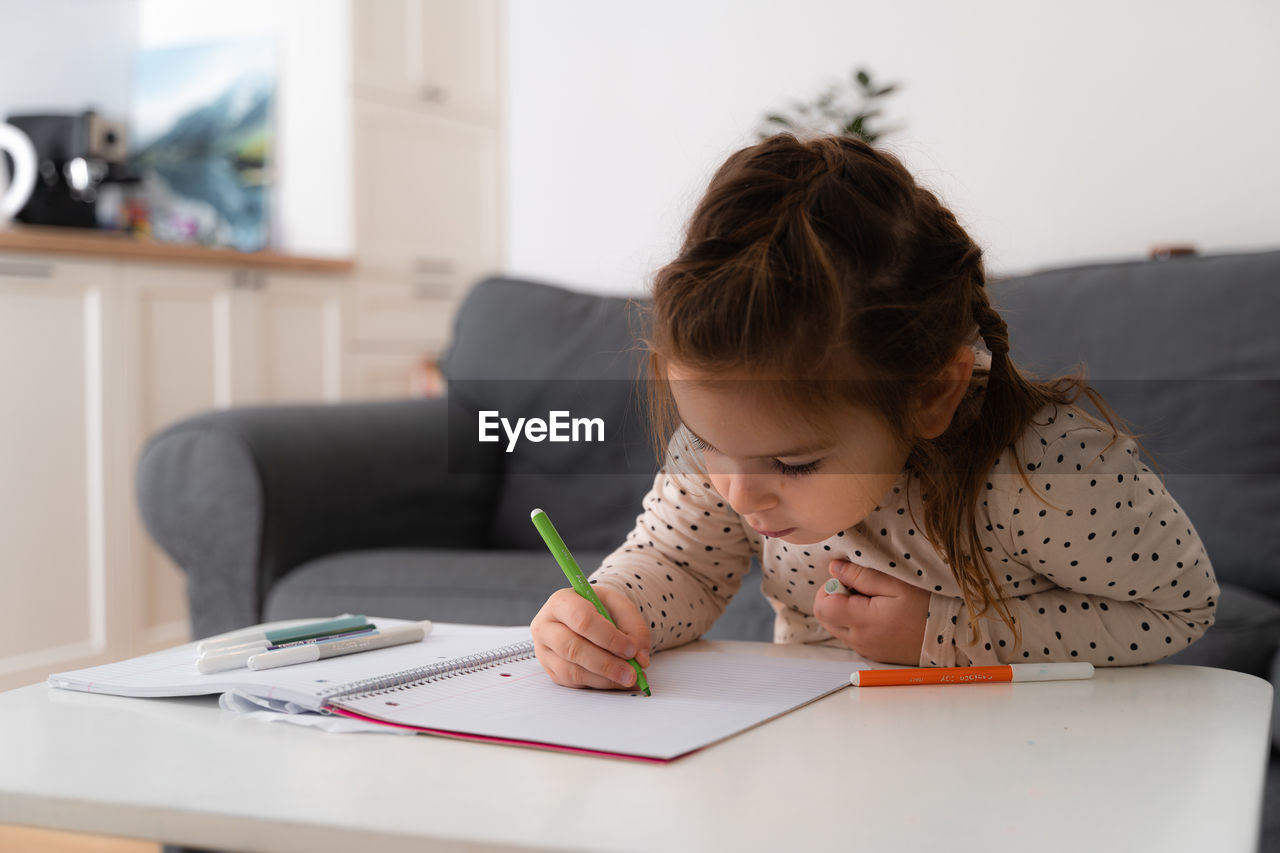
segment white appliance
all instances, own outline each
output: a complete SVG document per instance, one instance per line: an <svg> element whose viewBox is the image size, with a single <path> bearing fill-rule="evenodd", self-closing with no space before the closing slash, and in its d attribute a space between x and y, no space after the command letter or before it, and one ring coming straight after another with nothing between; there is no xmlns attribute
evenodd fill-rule
<svg viewBox="0 0 1280 853"><path fill-rule="evenodd" d="M7 163L4 157L0 156L0 227L2 227L25 206L35 187L37 161L35 149L29 137L16 127L0 122L0 154L8 154L13 164L12 175L8 174Z"/></svg>

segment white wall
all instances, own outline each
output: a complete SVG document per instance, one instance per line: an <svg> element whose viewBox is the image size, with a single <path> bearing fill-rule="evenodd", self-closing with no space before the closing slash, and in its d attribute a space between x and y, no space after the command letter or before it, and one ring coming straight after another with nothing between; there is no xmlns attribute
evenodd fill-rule
<svg viewBox="0 0 1280 853"><path fill-rule="evenodd" d="M729 152L752 142L762 114L798 98L807 100L860 64L905 88L885 101L886 117L907 127L882 141L939 194L986 249L989 271L999 274L1079 261L1141 257L1154 243L1191 242L1204 251L1280 246L1280 111L1280 4L1270 0L1125 0L1087 0L1070 4L1008 0L874 2L834 0L655 0L639 5L585 0L510 0L508 12L507 270L597 291L642 292L652 271L676 249L683 222L714 169Z"/></svg>
<svg viewBox="0 0 1280 853"><path fill-rule="evenodd" d="M12 113L77 112L94 107L108 118L125 119L128 114L131 87L136 23L136 0L0 0L0 119Z"/></svg>
<svg viewBox="0 0 1280 853"><path fill-rule="evenodd" d="M280 70L276 120L277 146L274 201L278 206L278 245L291 253L348 258L354 251L352 219L350 73L350 27L347 0L138 0L138 47L147 48L254 37L273 37L279 41Z"/></svg>

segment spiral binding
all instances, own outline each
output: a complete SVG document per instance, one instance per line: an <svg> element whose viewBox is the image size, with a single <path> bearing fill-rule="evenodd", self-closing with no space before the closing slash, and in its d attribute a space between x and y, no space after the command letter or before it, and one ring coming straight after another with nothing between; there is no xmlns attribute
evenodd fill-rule
<svg viewBox="0 0 1280 853"><path fill-rule="evenodd" d="M335 699L353 700L395 691L478 671L502 664L528 659L535 656L532 639L486 651L381 676L348 683L320 696L322 703L328 703Z"/></svg>

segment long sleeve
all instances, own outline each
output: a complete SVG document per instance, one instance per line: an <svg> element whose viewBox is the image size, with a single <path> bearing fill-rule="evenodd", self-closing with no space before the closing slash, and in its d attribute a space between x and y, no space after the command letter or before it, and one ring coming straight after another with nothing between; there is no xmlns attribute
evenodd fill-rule
<svg viewBox="0 0 1280 853"><path fill-rule="evenodd" d="M922 657L937 665L1055 661L1087 661L1099 665L1145 664L1173 654L1200 637L1212 623L1219 590L1207 554L1193 526L1156 475L1140 463L1135 443L1124 438L1107 447L1113 436L1067 412L1055 440L1040 439L1039 452L1022 455L1026 478L1007 470L998 475L1007 488L991 490L987 510L995 538L1003 548L991 548L987 557L1000 577L1003 596L1021 634L1018 639L991 608L981 619L978 641L969 646L968 610L961 599L934 594Z"/></svg>
<svg viewBox="0 0 1280 853"><path fill-rule="evenodd" d="M655 482L643 501L643 511L623 544L605 559L600 568L589 576L590 583L609 586L626 594L649 620L654 651L688 643L700 637L724 611L748 571L753 549L742 521L706 479L695 473L678 473L679 464L669 464L655 476Z"/></svg>

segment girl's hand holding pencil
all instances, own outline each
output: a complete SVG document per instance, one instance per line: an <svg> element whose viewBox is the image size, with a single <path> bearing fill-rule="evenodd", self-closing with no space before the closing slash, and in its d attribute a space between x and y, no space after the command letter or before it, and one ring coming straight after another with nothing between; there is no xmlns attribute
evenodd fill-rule
<svg viewBox="0 0 1280 853"><path fill-rule="evenodd" d="M570 687L589 687L606 689L635 688L637 675L627 661L634 658L643 669L650 663L651 636L648 625L637 606L623 594L599 584L594 590L615 621L616 626L598 612L592 604L571 588L561 589L552 595L532 621L531 628L537 659L555 683Z"/></svg>
<svg viewBox="0 0 1280 853"><path fill-rule="evenodd" d="M873 569L841 560L832 560L829 569L832 577L848 590L848 594L829 594L825 588L819 588L814 603L814 615L822 626L847 646L867 658L885 663L914 665L918 663L928 616L931 593Z"/></svg>

